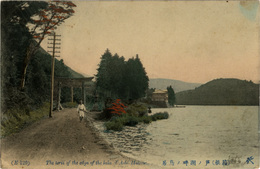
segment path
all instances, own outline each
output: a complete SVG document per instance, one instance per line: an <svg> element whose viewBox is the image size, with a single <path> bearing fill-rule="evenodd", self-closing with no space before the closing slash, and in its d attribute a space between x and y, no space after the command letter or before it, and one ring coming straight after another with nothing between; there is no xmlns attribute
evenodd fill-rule
<svg viewBox="0 0 260 169"><path fill-rule="evenodd" d="M123 161L131 161L131 159L122 156L110 147L101 139L98 136L86 121L80 123L75 109L65 109L59 112L54 112L53 117L44 119L37 122L26 128L20 132L7 137L1 140L1 154L2 168L7 168L9 169L16 168L77 168L81 167L88 168L128 168L133 168L133 166L125 165L119 165L113 166L116 160ZM11 165L16 162L13 160L24 161L30 161L30 166L22 165ZM104 161L113 163L111 165L95 165L98 160L103 163ZM47 160L54 162L54 166L50 164L46 165ZM74 160L79 163L74 165L70 163ZM80 164L83 160L86 166ZM67 167L66 162L69 162L70 160L69 166ZM56 165L55 164L56 161L61 163ZM93 167L91 164L95 159ZM134 166L134 168L139 168L139 166ZM146 166L141 166L140 168L145 168Z"/></svg>

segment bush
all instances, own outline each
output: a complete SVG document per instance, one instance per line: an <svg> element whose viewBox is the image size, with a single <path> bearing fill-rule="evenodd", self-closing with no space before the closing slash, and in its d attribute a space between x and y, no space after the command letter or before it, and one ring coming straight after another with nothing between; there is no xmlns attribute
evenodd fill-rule
<svg viewBox="0 0 260 169"><path fill-rule="evenodd" d="M126 111L129 115L137 117L141 117L147 114L148 109L146 105L141 103L134 103L130 105L126 108Z"/></svg>
<svg viewBox="0 0 260 169"><path fill-rule="evenodd" d="M114 102L112 99L107 99L107 101L106 101L104 110L100 113L99 118L99 119L103 119L106 120L111 118L115 116L120 116L127 113L125 110L127 106L126 106L122 103L120 99L116 99Z"/></svg>
<svg viewBox="0 0 260 169"><path fill-rule="evenodd" d="M124 125L129 126L136 126L138 123L138 118L137 118L133 116L130 116L126 117L126 119Z"/></svg>
<svg viewBox="0 0 260 169"><path fill-rule="evenodd" d="M144 116L139 120L142 122L146 124L153 122L152 121L152 120L151 116Z"/></svg>
<svg viewBox="0 0 260 169"><path fill-rule="evenodd" d="M139 121L137 117L126 115L121 115L123 116L112 117L110 121L112 121L116 123L120 123L125 126L135 126L137 125Z"/></svg>
<svg viewBox="0 0 260 169"><path fill-rule="evenodd" d="M111 120L105 123L105 126L107 130L121 131L123 128L123 126L136 126L138 124L139 120L137 117L127 115L123 115L121 116L115 116L111 118Z"/></svg>
<svg viewBox="0 0 260 169"><path fill-rule="evenodd" d="M160 113L157 113L151 116L153 122L154 121L164 119L168 119L169 117L169 116L168 112L162 112L164 113L158 112Z"/></svg>
<svg viewBox="0 0 260 169"><path fill-rule="evenodd" d="M121 131L123 128L123 124L119 122L114 121L110 121L108 122L107 122L104 124L107 130Z"/></svg>
<svg viewBox="0 0 260 169"><path fill-rule="evenodd" d="M126 114L124 114L120 116L113 116L109 121L104 124L107 130L121 131L123 128L123 126L135 126L140 122L144 122L142 123L148 124L152 122L153 121L164 119L168 119L169 117L169 116L168 112L162 112L164 113L159 112L151 116L146 116L138 117Z"/></svg>

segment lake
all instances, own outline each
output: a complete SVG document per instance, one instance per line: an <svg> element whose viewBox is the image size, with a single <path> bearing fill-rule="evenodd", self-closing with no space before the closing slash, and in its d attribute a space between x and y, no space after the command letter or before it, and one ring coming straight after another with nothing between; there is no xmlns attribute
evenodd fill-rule
<svg viewBox="0 0 260 169"><path fill-rule="evenodd" d="M148 125L145 129L147 133L147 143L142 146L141 150L135 152L131 155L140 160L146 161L160 167L166 166L170 168L174 167L179 168L183 167L210 168L216 167L219 168L225 166L226 164L230 167L247 168L253 168L258 166L258 106L187 106L184 108L174 108L152 109L152 113L168 111L169 115L169 119L156 121Z"/></svg>

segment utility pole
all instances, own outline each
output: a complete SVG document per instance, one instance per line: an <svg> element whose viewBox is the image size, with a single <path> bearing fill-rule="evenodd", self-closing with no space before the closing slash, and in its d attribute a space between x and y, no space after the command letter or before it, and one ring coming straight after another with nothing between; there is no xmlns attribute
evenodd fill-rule
<svg viewBox="0 0 260 169"><path fill-rule="evenodd" d="M50 110L49 115L50 119L52 117L53 105L53 101L54 85L54 75L55 61L55 57L59 57L60 56L56 56L55 53L60 53L60 51L56 51L56 49L60 49L61 48L56 46L60 45L60 43L56 43L56 41L61 41L61 39L57 39L56 37L60 37L62 35L56 35L55 32L51 36L53 37L47 40L53 41L51 42L53 43L49 43L49 42L47 43L53 46L49 46L46 48L51 48L52 50L53 51L49 51L47 52L52 52L52 59L51 76L51 91L50 106Z"/></svg>

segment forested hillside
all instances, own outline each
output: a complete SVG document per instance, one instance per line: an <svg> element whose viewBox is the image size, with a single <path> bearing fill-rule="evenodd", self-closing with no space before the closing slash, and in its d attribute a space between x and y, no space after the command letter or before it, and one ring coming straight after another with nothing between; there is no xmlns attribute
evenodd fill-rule
<svg viewBox="0 0 260 169"><path fill-rule="evenodd" d="M26 81L25 89L21 92L19 89L20 81L19 75L20 73L19 68L21 63L17 60L12 63L8 63L8 60L4 60L5 65L4 63L3 67L5 75L2 80L6 83L4 87L7 89L3 91L4 97L3 96L4 106L7 108L15 107L16 106L20 107L26 103L34 107L41 104L46 101L49 101L50 98L51 62L52 59L50 55L41 48L31 60L28 66ZM63 59L59 60L55 59L55 77L83 77L82 75L74 71L64 64ZM62 96L63 102L69 101L70 95L70 89L62 88ZM9 64L13 65L12 71L5 66Z"/></svg>
<svg viewBox="0 0 260 169"><path fill-rule="evenodd" d="M38 1L3 1L1 4L1 48L1 82L2 95L1 99L2 111L4 114L8 109L29 110L35 109L50 99L50 92L51 56L40 47L42 40L47 37L50 33L66 19L72 16L74 12L73 8L77 6L71 2L67 1L63 3L57 2L58 3ZM55 63L55 76L67 77L71 77L73 76L68 67L64 64L62 58L60 61L56 60Z"/></svg>
<svg viewBox="0 0 260 169"><path fill-rule="evenodd" d="M250 81L241 80L237 79L217 79L212 81L211 81L193 90L191 90L180 92L176 94L176 104L183 105L258 105L259 89L259 85L254 83Z"/></svg>

